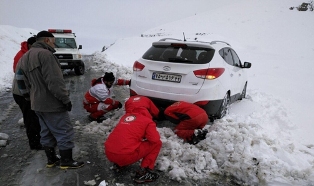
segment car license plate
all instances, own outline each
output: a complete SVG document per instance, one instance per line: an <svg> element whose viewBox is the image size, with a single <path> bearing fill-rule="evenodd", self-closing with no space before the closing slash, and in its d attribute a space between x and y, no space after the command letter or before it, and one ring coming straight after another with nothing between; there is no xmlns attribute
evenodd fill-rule
<svg viewBox="0 0 314 186"><path fill-rule="evenodd" d="M180 83L181 81L182 76L180 75L170 74L162 73L154 72L152 76L152 79L155 80L168 81L173 82Z"/></svg>

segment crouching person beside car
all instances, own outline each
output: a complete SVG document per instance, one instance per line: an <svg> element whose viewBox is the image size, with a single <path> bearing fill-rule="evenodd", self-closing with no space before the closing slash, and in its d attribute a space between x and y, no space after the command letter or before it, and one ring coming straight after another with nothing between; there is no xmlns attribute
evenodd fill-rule
<svg viewBox="0 0 314 186"><path fill-rule="evenodd" d="M182 101L179 101L174 103L168 107L164 110L164 115L166 119L177 125L174 130L174 131L177 135L179 137L183 139L187 142L191 144L196 144L201 141L205 139L208 132L204 127L207 123L209 119L207 114L203 109L198 106L194 104Z"/></svg>
<svg viewBox="0 0 314 186"><path fill-rule="evenodd" d="M114 162L114 169L117 173L125 166L127 166L137 162L137 161L141 160L140 169L136 173L133 179L136 183L141 183L155 181L159 176L157 173L153 172L154 166L162 145L160 138L159 132L157 131L156 124L153 120L153 116L157 116L159 112L158 108L147 98L135 96L136 97L131 97L126 101L125 106L126 113L121 118L116 126L110 134L104 144L105 148L105 153L109 161Z"/></svg>
<svg viewBox="0 0 314 186"><path fill-rule="evenodd" d="M120 79L115 80L115 77L112 72L106 72L104 76L97 79L93 79L91 83L91 87L86 93L84 97L83 105L85 110L90 113L89 118L90 121L96 121L100 124L103 120L108 119L103 115L108 112L118 108L122 108L122 104L118 101L113 99L112 97L113 85L130 85L130 80Z"/></svg>

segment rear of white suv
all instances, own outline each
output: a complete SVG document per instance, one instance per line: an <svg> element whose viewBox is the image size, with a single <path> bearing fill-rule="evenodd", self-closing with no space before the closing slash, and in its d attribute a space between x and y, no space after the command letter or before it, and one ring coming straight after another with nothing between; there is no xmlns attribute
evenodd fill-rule
<svg viewBox="0 0 314 186"><path fill-rule="evenodd" d="M142 95L151 98L158 107L165 107L176 101L185 101L196 104L205 110L210 118L221 118L226 114L229 104L239 99L245 97L247 81L247 77L245 72L245 68L250 68L251 64L246 61L243 65L234 51L229 44L219 41L210 42L188 41L184 41L176 39L166 38L153 43L151 48L139 59L134 63L132 79L130 90L130 95Z"/></svg>

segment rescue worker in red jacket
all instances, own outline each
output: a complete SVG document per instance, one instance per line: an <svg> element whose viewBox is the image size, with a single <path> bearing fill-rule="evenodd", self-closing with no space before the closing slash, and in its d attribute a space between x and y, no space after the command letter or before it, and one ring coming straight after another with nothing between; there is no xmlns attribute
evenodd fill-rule
<svg viewBox="0 0 314 186"><path fill-rule="evenodd" d="M29 39L27 41L23 41L21 44L21 48L19 52L15 55L13 65L13 71L15 74L16 67L19 60L31 47L32 44L36 42L36 37L32 36L34 37L27 38Z"/></svg>
<svg viewBox="0 0 314 186"><path fill-rule="evenodd" d="M207 114L203 109L198 106L194 104L182 101L179 101L174 103L165 109L164 112L165 118L172 122L173 123L177 124L177 125L174 130L174 131L177 135L179 137L191 144L196 144L200 141L206 138L206 134L209 132L206 129L202 130L206 124L207 124L209 119Z"/></svg>
<svg viewBox="0 0 314 186"><path fill-rule="evenodd" d="M160 151L162 144L159 133L156 128L156 124L153 120L153 117L157 117L159 113L159 109L153 104L153 102L146 97L140 96L132 96L126 101L125 106L126 113L121 118L116 126L108 137L104 144L105 148L105 153L109 161L114 162L116 171L125 166L130 165L142 159L140 169L136 174L133 180L138 183L155 181L160 176L156 173L152 172L154 168L156 160Z"/></svg>
<svg viewBox="0 0 314 186"><path fill-rule="evenodd" d="M106 119L104 116L106 113L115 109L123 107L122 106L122 104L118 101L113 99L112 96L113 95L112 91L113 85L130 85L130 80L120 79L116 80L112 72L106 72L104 76L97 79L93 79L91 85L92 86L86 93L84 97L83 105L85 110L90 113L89 118L90 121L96 121L100 123L101 122Z"/></svg>
<svg viewBox="0 0 314 186"><path fill-rule="evenodd" d="M38 117L35 112L31 108L31 103L30 101L25 99L23 95L18 88L16 78L14 77L12 85L12 89L13 97L15 101L19 106L20 110L22 111L24 124L29 143L30 149L35 150L43 150L43 148L40 142L40 133L41 129ZM16 70L16 67L20 58L31 48L32 44L36 42L36 37L31 37L26 40L22 42L20 51L15 55L13 63L13 71L15 74Z"/></svg>

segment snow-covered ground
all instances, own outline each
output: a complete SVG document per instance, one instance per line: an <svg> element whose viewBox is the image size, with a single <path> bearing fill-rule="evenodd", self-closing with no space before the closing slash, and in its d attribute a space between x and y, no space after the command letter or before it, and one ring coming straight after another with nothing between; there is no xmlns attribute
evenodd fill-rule
<svg viewBox="0 0 314 186"><path fill-rule="evenodd" d="M222 175L232 177L242 184L255 185L314 185L314 124L314 115L310 112L314 111L314 89L312 68L314 70L314 39L313 35L314 25L314 12L309 11L303 12L288 9L299 5L304 1L296 0L275 1L271 0L240 0L233 1L220 8L213 9L209 7L207 12L156 27L141 33L143 37L120 38L103 53L98 52L94 53L95 64L91 67L97 70L120 72L125 77L130 77L133 63L148 49L152 42L164 38L176 38L183 39L183 31L187 39L196 39L201 41L224 40L231 44L239 55L242 61L248 61L252 63L252 68L248 69L249 79L246 99L231 105L229 114L221 120L215 120L214 125L207 125L209 132L206 139L195 146L187 144L177 137L170 128L158 128L162 138L163 146L157 161L157 169L168 172L171 178L179 181L186 178L200 179L214 175ZM2 91L9 90L13 76L12 66L14 54L19 50L19 43L38 31L30 29L23 29L5 25L0 25L0 67L2 72L0 76L0 87ZM91 123L84 128L86 132L103 134L107 136L116 123L118 117L122 115L124 111L120 111L115 118L105 121L101 124Z"/></svg>

